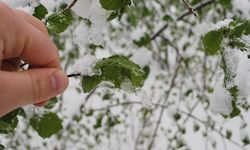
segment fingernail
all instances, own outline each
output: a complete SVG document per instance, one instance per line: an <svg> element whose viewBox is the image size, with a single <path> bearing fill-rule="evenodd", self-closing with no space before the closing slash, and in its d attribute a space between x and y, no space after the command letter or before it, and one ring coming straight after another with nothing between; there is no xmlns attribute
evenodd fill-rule
<svg viewBox="0 0 250 150"><path fill-rule="evenodd" d="M52 76L53 84L54 84L54 88L57 94L59 94L63 92L66 88L68 83L68 79L66 75L61 71L56 71L58 72L54 72Z"/></svg>

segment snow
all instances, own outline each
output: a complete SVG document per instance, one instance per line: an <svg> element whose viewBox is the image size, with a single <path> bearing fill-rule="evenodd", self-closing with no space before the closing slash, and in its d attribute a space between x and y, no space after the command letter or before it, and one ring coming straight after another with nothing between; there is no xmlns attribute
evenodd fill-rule
<svg viewBox="0 0 250 150"><path fill-rule="evenodd" d="M94 70L94 67L97 61L97 58L95 56L91 55L86 55L76 61L73 67L74 71L74 73L79 73L83 76L92 76L97 74L97 72L98 71Z"/></svg>
<svg viewBox="0 0 250 150"><path fill-rule="evenodd" d="M209 106L212 111L216 113L224 114L225 115L229 115L232 111L232 106L231 102L232 98L230 92L228 92L226 88L223 85L223 81L224 77L221 77L220 79L215 86L214 91L210 96L210 104Z"/></svg>
<svg viewBox="0 0 250 150"><path fill-rule="evenodd" d="M89 18L90 14L91 14L90 9L92 2L91 4L91 0L79 0L77 3L77 5L74 5L72 8L72 12L73 10L76 14L77 15L82 17L83 18Z"/></svg>
<svg viewBox="0 0 250 150"><path fill-rule="evenodd" d="M89 32L84 32L89 34L87 38L83 38L88 39L87 43L93 43L96 45L102 45L103 43L103 38L102 33L104 28L106 24L106 20L110 13L104 9L102 7L98 0L87 0L85 1L79 1L79 3L78 4L73 6L72 9L75 13L83 18L90 20L91 24L92 23L90 27ZM82 40L82 37L81 38Z"/></svg>
<svg viewBox="0 0 250 150"><path fill-rule="evenodd" d="M218 30L225 27L229 26L229 24L234 20L230 19L225 19L222 21L220 21L213 25L212 26L210 29L210 31L214 30Z"/></svg>
<svg viewBox="0 0 250 150"><path fill-rule="evenodd" d="M73 43L77 45L80 49L83 49L88 42L89 30L88 26L86 25L84 21L81 21L77 26L73 32Z"/></svg>
<svg viewBox="0 0 250 150"><path fill-rule="evenodd" d="M126 92L131 93L135 92L134 91L134 89L132 83L129 79L125 79L121 84L121 89Z"/></svg>
<svg viewBox="0 0 250 150"><path fill-rule="evenodd" d="M148 66L152 60L152 52L145 48L141 48L135 51L133 56L132 56L131 60L137 64L138 64L142 67Z"/></svg>
<svg viewBox="0 0 250 150"><path fill-rule="evenodd" d="M239 11L243 14L241 16L246 19L249 19L250 13L250 6L249 8L250 4L250 1L248 0L232 0L233 11L236 13L240 12Z"/></svg>
<svg viewBox="0 0 250 150"><path fill-rule="evenodd" d="M36 7L38 3L36 1L32 0L0 0L0 2L3 2L9 6L13 8L15 8L26 12L30 14L33 14L34 12L35 5Z"/></svg>

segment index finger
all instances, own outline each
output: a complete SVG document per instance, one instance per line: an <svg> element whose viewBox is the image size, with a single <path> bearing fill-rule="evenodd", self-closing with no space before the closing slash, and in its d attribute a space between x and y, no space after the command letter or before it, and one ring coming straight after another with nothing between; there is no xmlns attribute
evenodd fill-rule
<svg viewBox="0 0 250 150"><path fill-rule="evenodd" d="M24 19L15 13L15 11L4 4L0 2L0 17L4 23L1 23L0 34L0 39L3 39L4 50L3 51L3 59L15 58L19 57L27 63L34 67L58 68L60 68L60 63L58 49L54 44L49 38L49 37L29 23Z"/></svg>

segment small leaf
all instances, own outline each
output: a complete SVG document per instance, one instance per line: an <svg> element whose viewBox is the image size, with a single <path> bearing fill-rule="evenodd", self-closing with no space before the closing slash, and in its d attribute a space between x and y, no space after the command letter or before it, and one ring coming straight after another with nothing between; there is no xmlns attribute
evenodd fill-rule
<svg viewBox="0 0 250 150"><path fill-rule="evenodd" d="M167 22L172 21L173 21L173 19L170 15L166 14L168 15L164 15L162 19Z"/></svg>
<svg viewBox="0 0 250 150"><path fill-rule="evenodd" d="M243 35L249 35L250 33L250 20L248 20L238 25L233 29L231 31L229 36L232 38L237 38L242 36Z"/></svg>
<svg viewBox="0 0 250 150"><path fill-rule="evenodd" d="M61 130L63 129L62 122L62 121L57 115L57 114L50 112L48 112L40 116L37 115L32 118L31 117L30 124L39 135L44 138L48 138L52 136L52 135L57 133Z"/></svg>
<svg viewBox="0 0 250 150"><path fill-rule="evenodd" d="M60 33L65 31L68 27L69 26L71 25L73 19L72 16L71 10L65 10L67 11L57 12L52 14L47 18L46 23L47 27L49 30L50 31L56 33Z"/></svg>
<svg viewBox="0 0 250 150"><path fill-rule="evenodd" d="M53 107L57 104L58 100L57 97L54 97L52 98L48 101L48 104L44 106L44 108L49 109L55 108Z"/></svg>
<svg viewBox="0 0 250 150"><path fill-rule="evenodd" d="M19 108L11 112L0 118L0 133L8 134L9 133L14 131L17 126L18 122L17 116L19 113L21 109L22 108Z"/></svg>
<svg viewBox="0 0 250 150"><path fill-rule="evenodd" d="M36 7L35 8L33 16L34 16L39 19L41 20L45 18L45 17L48 13L47 9L41 4Z"/></svg>
<svg viewBox="0 0 250 150"><path fill-rule="evenodd" d="M83 76L82 79L82 88L84 92L85 93L89 92L95 88L102 80L102 76L94 75L96 76Z"/></svg>
<svg viewBox="0 0 250 150"><path fill-rule="evenodd" d="M102 126L103 115L99 115L96 120L96 124L92 127L95 129L101 128Z"/></svg>
<svg viewBox="0 0 250 150"><path fill-rule="evenodd" d="M237 106L235 101L232 101L232 105L233 109L229 116L232 118L237 116L240 115L241 111L240 110Z"/></svg>
<svg viewBox="0 0 250 150"><path fill-rule="evenodd" d="M144 76L144 80L146 80L148 78L150 71L150 67L148 66L146 66L143 68L144 74L145 72Z"/></svg>
<svg viewBox="0 0 250 150"><path fill-rule="evenodd" d="M141 47L144 46L148 46L146 45L150 44L151 40L151 38L149 34L145 33L143 37L142 36L139 40L135 40L133 41L137 46Z"/></svg>
<svg viewBox="0 0 250 150"><path fill-rule="evenodd" d="M211 31L209 32L204 36L202 40L205 50L208 55L214 55L218 54L218 53L221 48L221 43L223 39L223 36L221 31Z"/></svg>
<svg viewBox="0 0 250 150"><path fill-rule="evenodd" d="M140 66L136 64L131 61L126 57L117 55L106 58L105 58L97 63L95 67L97 70L101 70L101 76L104 78L101 80L112 82L115 86L116 88L120 88L121 82L127 79L129 79L134 87L135 88L141 87L143 85L144 81L144 72L140 67Z"/></svg>
<svg viewBox="0 0 250 150"><path fill-rule="evenodd" d="M131 4L131 0L100 0L100 2L103 8L107 10L116 10L121 9Z"/></svg>

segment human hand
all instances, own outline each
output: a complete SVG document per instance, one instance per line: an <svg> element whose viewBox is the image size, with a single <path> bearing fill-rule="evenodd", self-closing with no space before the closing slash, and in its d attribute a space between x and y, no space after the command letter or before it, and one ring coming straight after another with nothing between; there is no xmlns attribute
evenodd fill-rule
<svg viewBox="0 0 250 150"><path fill-rule="evenodd" d="M46 27L39 20L28 14L19 10L12 9L0 2L0 78L0 117L9 112L21 106L31 104L35 104L38 106L42 106L51 98L63 92L68 85L68 77L61 71L58 50L49 38ZM26 71L19 71L20 61L22 60L30 65L30 69Z"/></svg>

